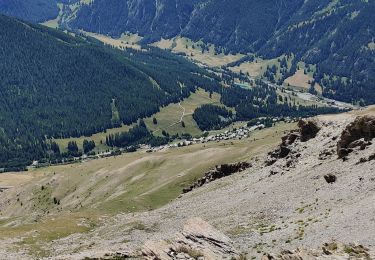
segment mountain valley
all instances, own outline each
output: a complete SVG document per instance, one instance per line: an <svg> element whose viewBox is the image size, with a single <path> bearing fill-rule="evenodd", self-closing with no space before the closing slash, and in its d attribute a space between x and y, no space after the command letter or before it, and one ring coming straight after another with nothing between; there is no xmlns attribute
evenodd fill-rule
<svg viewBox="0 0 375 260"><path fill-rule="evenodd" d="M375 2L371 0L255 0L239 1L217 0L13 0L0 0L0 259L127 259L172 260L259 259L264 260L375 259L375 139Z"/></svg>

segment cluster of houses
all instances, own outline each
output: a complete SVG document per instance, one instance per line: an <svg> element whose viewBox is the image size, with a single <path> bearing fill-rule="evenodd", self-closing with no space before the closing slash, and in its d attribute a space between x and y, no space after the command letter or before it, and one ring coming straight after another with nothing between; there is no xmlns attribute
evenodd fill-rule
<svg viewBox="0 0 375 260"><path fill-rule="evenodd" d="M240 140L249 136L251 132L265 128L265 124L260 124L253 126L249 127L245 125L239 128L233 128L235 129L225 131L225 132L198 138L193 138L189 140L185 140L178 142L158 147L150 148L146 152L156 152L162 150L173 148L188 146L195 144L207 143L212 142L217 142L231 140Z"/></svg>

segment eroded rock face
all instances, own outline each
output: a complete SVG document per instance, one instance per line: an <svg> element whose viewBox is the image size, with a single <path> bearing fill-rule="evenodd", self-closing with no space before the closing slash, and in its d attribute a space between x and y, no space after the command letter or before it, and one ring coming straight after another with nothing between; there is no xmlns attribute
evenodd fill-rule
<svg viewBox="0 0 375 260"><path fill-rule="evenodd" d="M375 116L363 116L357 118L353 123L349 124L346 128L342 133L337 145L337 152L340 159L350 154L354 149L358 147L363 150L369 145L371 145L371 141L375 136Z"/></svg>
<svg viewBox="0 0 375 260"><path fill-rule="evenodd" d="M305 142L311 139L316 137L317 133L320 131L320 127L318 126L317 122L312 121L300 120L298 123L299 130L300 134L300 138L302 142Z"/></svg>
<svg viewBox="0 0 375 260"><path fill-rule="evenodd" d="M182 232L178 233L173 241L168 242L164 241L147 241L144 246L142 252L142 256L146 259L159 259L163 260L176 259L203 259L207 260L222 259L237 259L239 256L238 252L235 250L230 239L225 235L200 218L192 218L187 221Z"/></svg>
<svg viewBox="0 0 375 260"><path fill-rule="evenodd" d="M221 178L232 175L236 173L241 172L251 167L252 166L250 163L246 162L238 162L240 163L229 164L225 164L218 166L216 166L216 168L205 173L204 177L198 180L189 187L184 189L183 192L186 193L191 191L196 188L200 187L206 184Z"/></svg>
<svg viewBox="0 0 375 260"><path fill-rule="evenodd" d="M309 120L310 121L304 120L300 120L298 124L299 129L291 132L286 135L282 137L282 141L278 149L268 154L269 155L266 161L266 166L273 165L278 159L287 158L292 151L290 146L298 140L305 142L313 138L315 138L320 129L317 122Z"/></svg>
<svg viewBox="0 0 375 260"><path fill-rule="evenodd" d="M371 259L369 252L369 250L361 245L349 244L347 245L340 243L333 242L324 244L320 250L314 250L298 249L294 251L284 251L277 255L265 254L262 258L262 260L305 260L328 259Z"/></svg>
<svg viewBox="0 0 375 260"><path fill-rule="evenodd" d="M295 132L292 132L282 137L282 142L277 150L274 151L269 153L269 157L266 163L267 166L271 165L277 161L277 159L284 158L285 158L290 154L291 150L289 147L291 145L301 136L299 134Z"/></svg>

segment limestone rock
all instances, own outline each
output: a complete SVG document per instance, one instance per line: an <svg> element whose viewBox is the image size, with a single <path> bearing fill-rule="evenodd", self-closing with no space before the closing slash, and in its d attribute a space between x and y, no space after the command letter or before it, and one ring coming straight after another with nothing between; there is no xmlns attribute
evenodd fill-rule
<svg viewBox="0 0 375 260"><path fill-rule="evenodd" d="M236 173L241 172L253 166L250 163L246 162L238 162L240 163L229 164L225 164L218 166L216 166L216 168L205 173L204 177L201 178L191 185L190 187L183 189L183 192L186 193L191 191L196 188L200 187L206 184L221 178L232 175Z"/></svg>
<svg viewBox="0 0 375 260"><path fill-rule="evenodd" d="M354 122L348 125L342 133L337 145L337 152L340 159L346 156L351 152L352 152L353 148L360 147L362 150L366 148L366 146L370 145L373 138L375 138L375 116L363 116L356 118Z"/></svg>
<svg viewBox="0 0 375 260"><path fill-rule="evenodd" d="M144 245L142 251L142 257L145 259L158 259L162 260L179 259L203 259L207 260L224 259L235 259L240 256L234 248L230 239L225 235L200 218L192 218L187 221L183 229L183 231L177 234L175 239L169 243L165 241L147 241Z"/></svg>
<svg viewBox="0 0 375 260"><path fill-rule="evenodd" d="M279 254L275 255L267 254L263 255L262 260L305 260L328 259L337 260L360 259L371 259L368 249L360 245L348 244L349 245L333 242L324 244L320 250L302 249L300 248L294 251L284 251Z"/></svg>
<svg viewBox="0 0 375 260"><path fill-rule="evenodd" d="M316 137L317 134L320 130L320 128L316 122L312 121L300 120L298 123L298 125L300 133L300 138L302 142L305 142L311 139Z"/></svg>

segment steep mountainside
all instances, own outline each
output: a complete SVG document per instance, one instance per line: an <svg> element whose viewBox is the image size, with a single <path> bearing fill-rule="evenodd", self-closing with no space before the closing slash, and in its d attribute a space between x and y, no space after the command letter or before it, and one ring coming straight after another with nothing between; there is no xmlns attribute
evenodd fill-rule
<svg viewBox="0 0 375 260"><path fill-rule="evenodd" d="M10 0L12 1L6 0L0 0L0 13L6 15L15 17L34 22L39 22L55 18L58 14L58 9L57 4L55 0Z"/></svg>
<svg viewBox="0 0 375 260"><path fill-rule="evenodd" d="M375 18L375 1L358 1L342 0L340 1L328 1L325 5L323 1L308 1L291 19L289 23L285 25L273 35L266 45L261 48L259 52L266 57L273 57L288 53L294 53L300 59L309 64L318 64L317 71L313 77L322 84L325 96L347 101L362 100L375 103L375 93L374 89L375 79L375 46L374 42L375 26L373 22Z"/></svg>
<svg viewBox="0 0 375 260"><path fill-rule="evenodd" d="M186 60L157 49L150 48L142 51L129 50L124 52L111 49L93 41L78 36L73 37L59 31L25 23L12 18L0 16L0 116L0 168L7 167L41 157L49 148L44 141L45 137L63 137L89 135L123 123L128 124L159 111L160 107L188 96L198 86L209 88L215 85L207 76L206 72Z"/></svg>
<svg viewBox="0 0 375 260"><path fill-rule="evenodd" d="M323 116L300 122L298 130L295 125L283 125L255 132L248 138L235 141L233 145L228 141L201 144L150 153L123 155L118 157L83 163L73 168L69 166L33 171L22 184L4 191L0 199L0 212L5 224L0 227L0 234L5 234L0 244L0 252L16 259L42 258L46 256L55 259L127 259L189 259L204 255L208 259L260 259L266 253L282 253L290 256L295 248L316 249L324 244L323 253L298 251L296 256L275 259L375 259L374 231L375 163L375 107L371 110L354 112L347 114ZM145 207L143 212L134 212L146 203L158 202L168 194L189 184L180 181L193 173L204 177L198 180L201 185L171 201L165 200L166 205L157 209ZM228 165L213 166L222 161L234 160L245 166L230 172ZM109 213L120 208L124 209L121 213L114 216ZM205 174L206 163L214 168ZM14 173L10 178L18 177ZM101 208L104 215L98 213ZM330 253L338 254L337 258Z"/></svg>
<svg viewBox="0 0 375 260"><path fill-rule="evenodd" d="M221 0L217 1L199 0L150 1L138 0L115 0L108 6L108 1L96 0L88 5L82 5L76 16L69 24L72 28L81 28L88 31L94 31L117 36L126 31L141 33L149 41L173 37L177 35L183 35L195 40L203 39L204 41L216 44L234 51L254 51L264 44L271 35L280 27L287 22L289 17L302 5L303 0L297 0L285 2L280 0L274 1L260 1L256 0L246 1L234 1Z"/></svg>
<svg viewBox="0 0 375 260"><path fill-rule="evenodd" d="M375 44L374 39L375 31L374 24L375 2L364 0L310 0L306 1L300 0L271 0L261 1L257 0L239 1L217 0L175 0L171 1L121 0L108 1L104 0L83 1L73 0L59 0L59 4L64 4L59 22L60 26L75 30L79 29L118 37L125 32L137 33L144 37L143 42L148 43L156 41L162 38L172 38L176 36L184 36L196 41L200 40L217 45L217 51L249 53L255 53L267 58L273 58L292 53L296 55L296 62L303 61L308 64L317 65L314 78L323 88L323 95L343 101L365 104L375 103L374 89L375 81ZM45 5L25 0L18 0L12 3L0 1L0 11L32 21L44 21L49 16L57 16L57 10L47 12ZM48 1L49 10L53 8L54 1ZM27 11L22 11L27 4Z"/></svg>
<svg viewBox="0 0 375 260"><path fill-rule="evenodd" d="M185 36L194 40L201 40L222 47L225 51L257 53L268 58L274 58L284 54L297 54L297 60L317 65L317 72L314 76L317 82L321 83L324 95L345 101L352 102L375 103L374 87L375 62L374 25L375 1L351 0L327 1L314 0L304 1L300 0L286 1L281 0L267 1L228 1L224 0L214 1L202 0L198 1L167 1L151 2L139 0L119 0L113 1L109 4L102 0L96 0L88 5L83 5L67 24L71 29L82 29L111 35L115 37L126 31L140 34L145 37L145 42L155 41L161 38L170 38L178 35Z"/></svg>

